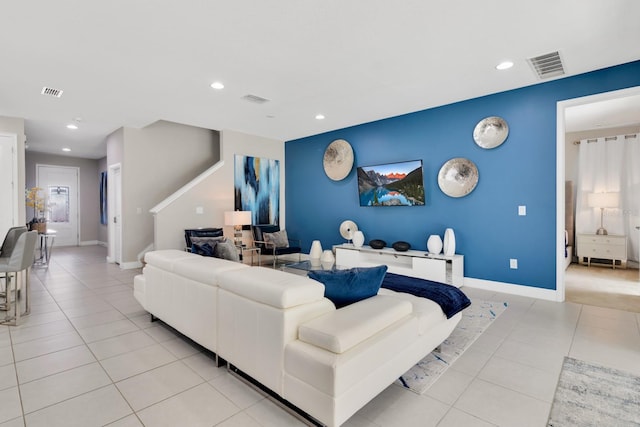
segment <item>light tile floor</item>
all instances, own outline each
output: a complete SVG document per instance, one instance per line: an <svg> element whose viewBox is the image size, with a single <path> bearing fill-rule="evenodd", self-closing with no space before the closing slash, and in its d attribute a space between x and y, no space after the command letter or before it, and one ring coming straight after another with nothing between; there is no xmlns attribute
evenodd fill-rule
<svg viewBox="0 0 640 427"><path fill-rule="evenodd" d="M140 271L124 271L105 262L106 250L100 247L56 248L49 268L35 268L32 273L33 312L17 327L0 326L0 427L33 426L223 426L298 426L302 423L215 365L210 355L160 322L153 323L132 296L133 276ZM556 303L465 288L470 298L507 302L509 307L424 395L418 395L394 385L390 386L344 424L351 427L386 426L545 426L564 355L640 374L640 314L571 303Z"/></svg>

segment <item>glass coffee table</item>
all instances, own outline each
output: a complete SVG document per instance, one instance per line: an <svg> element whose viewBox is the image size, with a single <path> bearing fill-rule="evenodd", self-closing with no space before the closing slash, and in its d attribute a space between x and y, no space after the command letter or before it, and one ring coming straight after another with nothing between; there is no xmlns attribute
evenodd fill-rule
<svg viewBox="0 0 640 427"><path fill-rule="evenodd" d="M286 264L281 267L281 270L300 275L306 276L309 271L332 271L341 269L341 267L335 265L335 263L330 264L324 263L313 263L308 260L304 260L306 261L296 262L297 263Z"/></svg>

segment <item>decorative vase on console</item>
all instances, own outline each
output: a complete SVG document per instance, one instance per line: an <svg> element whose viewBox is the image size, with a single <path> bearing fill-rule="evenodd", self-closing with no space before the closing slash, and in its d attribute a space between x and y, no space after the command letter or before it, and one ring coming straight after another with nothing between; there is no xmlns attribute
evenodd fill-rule
<svg viewBox="0 0 640 427"><path fill-rule="evenodd" d="M445 231L444 238L443 251L444 255L448 256L452 256L455 254L456 246L455 236L454 232L452 228L447 228Z"/></svg>
<svg viewBox="0 0 640 427"><path fill-rule="evenodd" d="M354 247L358 248L362 247L364 243L365 237L362 231L359 230L354 232L352 240L353 242Z"/></svg>
<svg viewBox="0 0 640 427"><path fill-rule="evenodd" d="M310 260L311 264L315 265L319 265L321 261L320 261L323 251L321 243L319 240L314 240L312 243L310 250Z"/></svg>
<svg viewBox="0 0 640 427"><path fill-rule="evenodd" d="M439 255L442 250L443 246L443 244L442 240L439 235L430 235L427 241L427 248L429 253L437 255L438 253Z"/></svg>
<svg viewBox="0 0 640 427"><path fill-rule="evenodd" d="M324 269L330 269L333 265L335 261L335 258L333 254L332 250L324 250L321 256L320 261Z"/></svg>

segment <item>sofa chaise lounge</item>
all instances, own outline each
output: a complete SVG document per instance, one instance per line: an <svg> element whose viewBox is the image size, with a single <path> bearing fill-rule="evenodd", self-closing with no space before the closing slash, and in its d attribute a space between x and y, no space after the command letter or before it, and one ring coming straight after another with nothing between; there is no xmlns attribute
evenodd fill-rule
<svg viewBox="0 0 640 427"><path fill-rule="evenodd" d="M448 319L436 302L409 294L382 289L376 295L338 309L325 295L324 284L306 277L264 267L250 267L240 263L174 250L161 250L147 253L143 273L134 279L134 295L147 311L195 341L321 423L331 427L340 425L446 339L461 318L461 312Z"/></svg>

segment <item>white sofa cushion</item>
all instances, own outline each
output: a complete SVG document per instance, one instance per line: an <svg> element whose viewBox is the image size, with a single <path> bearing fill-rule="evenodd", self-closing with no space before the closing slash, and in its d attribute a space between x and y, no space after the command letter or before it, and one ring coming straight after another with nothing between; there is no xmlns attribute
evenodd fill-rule
<svg viewBox="0 0 640 427"><path fill-rule="evenodd" d="M412 306L410 302L390 296L377 295L347 306L314 319L301 325L298 332L299 340L322 348L338 354L345 352L389 326L411 314Z"/></svg>
<svg viewBox="0 0 640 427"><path fill-rule="evenodd" d="M411 294L398 292L384 288L379 289L379 295L386 295L398 298L410 302L413 307L413 313L418 320L418 333L422 335L429 332L433 327L447 320L446 316L439 305L434 301L416 296Z"/></svg>
<svg viewBox="0 0 640 427"><path fill-rule="evenodd" d="M188 278L200 283L217 286L219 281L219 275L225 271L244 268L248 268L248 265L237 262L212 257L196 256L195 258L183 259L173 265L173 272L178 275Z"/></svg>
<svg viewBox="0 0 640 427"><path fill-rule="evenodd" d="M146 263L160 268L167 271L173 271L174 264L178 261L199 256L189 252L172 249L164 250L153 251L146 253L144 258Z"/></svg>
<svg viewBox="0 0 640 427"><path fill-rule="evenodd" d="M288 308L324 299L324 286L320 283L306 277L262 267L253 267L251 268L231 270L220 273L219 280L219 287L251 300L278 308Z"/></svg>

